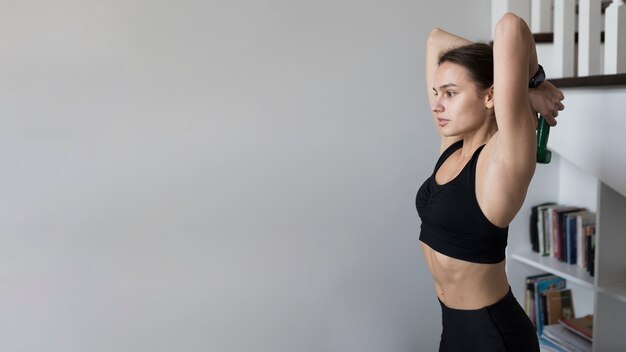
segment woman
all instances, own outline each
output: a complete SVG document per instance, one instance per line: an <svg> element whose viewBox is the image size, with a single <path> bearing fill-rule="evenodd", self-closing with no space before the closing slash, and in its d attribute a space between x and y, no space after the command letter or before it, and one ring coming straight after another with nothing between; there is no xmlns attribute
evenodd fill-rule
<svg viewBox="0 0 626 352"><path fill-rule="evenodd" d="M428 38L426 54L426 77L433 117L441 138L440 158L431 177L422 185L417 194L416 205L422 222L420 240L425 259L433 276L435 289L442 308L443 329L439 351L539 351L537 337L533 325L511 292L505 270L505 252L509 224L521 207L535 169L537 112L545 116L550 125L556 125L555 118L563 107L563 93L542 78L542 68L538 65L533 38L524 20L508 12L499 21L495 30L493 48L485 44L476 44L438 29L433 30Z"/></svg>

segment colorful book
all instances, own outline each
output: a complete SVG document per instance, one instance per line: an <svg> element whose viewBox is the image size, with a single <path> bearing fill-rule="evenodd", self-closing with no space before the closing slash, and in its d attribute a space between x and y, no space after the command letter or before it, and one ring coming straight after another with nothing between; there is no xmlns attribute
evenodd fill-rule
<svg viewBox="0 0 626 352"><path fill-rule="evenodd" d="M554 257L560 261L567 262L566 253L566 236L565 232L566 228L566 224L564 220L566 215L570 213L578 212L585 209L577 207L566 206L553 209L553 242L555 245Z"/></svg>
<svg viewBox="0 0 626 352"><path fill-rule="evenodd" d="M536 319L535 314L536 310L534 300L535 295L534 294L535 286L535 282L539 280L555 276L547 272L542 274L540 274L526 277L526 285L525 306L525 310L527 314L536 327Z"/></svg>
<svg viewBox="0 0 626 352"><path fill-rule="evenodd" d="M561 320L571 319L575 317L575 313L573 303L572 289L562 289L560 290L555 290L547 291L544 295L546 298L546 310L547 314L544 323L548 325L556 324Z"/></svg>
<svg viewBox="0 0 626 352"><path fill-rule="evenodd" d="M561 204L557 204L555 205L549 205L541 208L543 212L543 223L545 247L546 255L556 258L560 257L559 238L558 228L560 227L557 215L557 212L564 210L570 210L575 208Z"/></svg>
<svg viewBox="0 0 626 352"><path fill-rule="evenodd" d="M558 322L571 331L590 341L593 341L593 316L592 314L577 318L564 319Z"/></svg>
<svg viewBox="0 0 626 352"><path fill-rule="evenodd" d="M542 329L544 325L542 319L541 319L544 315L545 306L541 304L541 294L546 292L550 290L558 290L566 288L566 279L556 276L552 276L541 279L535 282L534 292L535 296L535 303L536 309L535 313L536 321L536 325L538 334L542 334Z"/></svg>

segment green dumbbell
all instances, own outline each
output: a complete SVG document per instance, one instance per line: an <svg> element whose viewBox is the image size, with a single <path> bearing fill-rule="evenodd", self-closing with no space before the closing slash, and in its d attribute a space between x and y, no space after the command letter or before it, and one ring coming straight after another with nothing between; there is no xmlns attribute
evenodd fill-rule
<svg viewBox="0 0 626 352"><path fill-rule="evenodd" d="M544 117L540 115L538 122L537 139L537 152L536 159L537 163L548 164L551 160L551 152L547 148L548 139L549 137L550 127Z"/></svg>

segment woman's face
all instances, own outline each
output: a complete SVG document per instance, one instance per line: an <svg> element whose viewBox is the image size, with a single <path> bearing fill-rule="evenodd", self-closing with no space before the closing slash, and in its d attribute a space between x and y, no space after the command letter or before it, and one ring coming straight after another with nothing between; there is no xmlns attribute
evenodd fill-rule
<svg viewBox="0 0 626 352"><path fill-rule="evenodd" d="M435 74L433 92L435 96L434 105L431 107L437 124L445 137L463 135L476 130L489 123L490 114L488 108L491 103L488 103L486 96L488 91L479 95L476 84L469 79L469 75L465 68L457 64L449 62L443 62L438 68Z"/></svg>

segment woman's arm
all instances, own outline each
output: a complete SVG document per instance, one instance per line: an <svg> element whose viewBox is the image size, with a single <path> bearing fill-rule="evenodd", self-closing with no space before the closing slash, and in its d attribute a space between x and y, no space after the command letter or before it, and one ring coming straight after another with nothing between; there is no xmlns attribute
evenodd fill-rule
<svg viewBox="0 0 626 352"><path fill-rule="evenodd" d="M430 107L434 106L435 101L435 97L433 94L433 86L434 78L438 65L438 59L442 53L453 48L472 43L469 40L449 33L437 28L436 28L431 31L427 40L425 63L426 69L425 73L427 94ZM442 153L447 147L460 139L460 137L447 137L443 136L433 113L433 120L440 136L441 145L440 146L440 153Z"/></svg>
<svg viewBox="0 0 626 352"><path fill-rule="evenodd" d="M499 166L512 175L530 181L535 165L535 117L532 112L529 102L528 82L538 69L538 65L534 40L528 27L524 20L508 12L498 22L494 35L494 105L498 131L497 135L494 139L494 155Z"/></svg>
<svg viewBox="0 0 626 352"><path fill-rule="evenodd" d="M524 201L528 187L536 167L536 115L533 110L541 109L548 112L547 105L552 98L543 99L556 92L562 95L553 85L549 84L535 92L543 101L538 105L535 96L532 108L529 93L528 82L538 69L538 65L534 39L526 23L520 18L508 12L498 22L494 35L494 80L493 93L495 116L499 131L491 138L486 149L488 156L482 168L482 179L477 188L477 196L484 214L497 225L502 226L507 225L518 212ZM552 99L552 107L559 110L560 99Z"/></svg>
<svg viewBox="0 0 626 352"><path fill-rule="evenodd" d="M508 12L498 22L495 29L493 49L494 63L493 102L498 130L488 142L484 150L486 155L483 163L478 165L476 184L476 194L479 205L486 217L497 226L504 227L510 223L523 204L536 164L536 117L532 112L529 100L528 82L538 69L534 40L525 22L520 18Z"/></svg>

